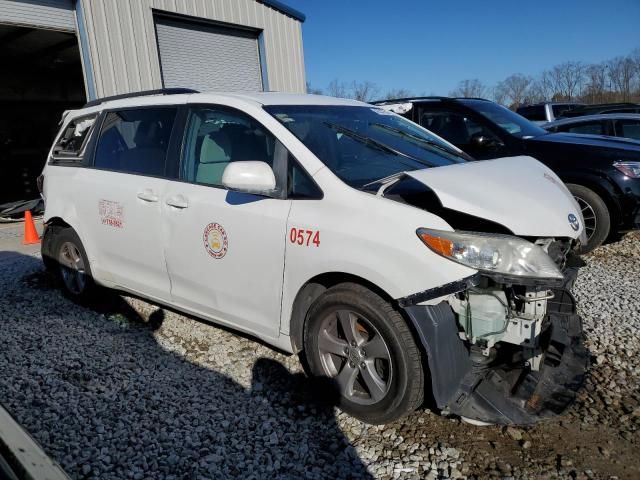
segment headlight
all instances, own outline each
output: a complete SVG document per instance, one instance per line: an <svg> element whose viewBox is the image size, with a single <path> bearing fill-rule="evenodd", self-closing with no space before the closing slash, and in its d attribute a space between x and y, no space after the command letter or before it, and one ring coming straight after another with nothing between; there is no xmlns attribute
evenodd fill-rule
<svg viewBox="0 0 640 480"><path fill-rule="evenodd" d="M520 277L555 278L563 279L563 275L553 261L540 247L520 238L507 235L442 231L421 228L416 231L419 238L434 252L450 260L478 270Z"/></svg>
<svg viewBox="0 0 640 480"><path fill-rule="evenodd" d="M613 166L620 171L625 175L631 178L640 178L640 162L630 161L618 161L614 162Z"/></svg>

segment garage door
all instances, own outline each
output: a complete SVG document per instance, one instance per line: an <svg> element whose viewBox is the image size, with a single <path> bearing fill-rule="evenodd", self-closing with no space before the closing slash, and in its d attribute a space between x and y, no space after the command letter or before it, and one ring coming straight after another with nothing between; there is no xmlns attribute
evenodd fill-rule
<svg viewBox="0 0 640 480"><path fill-rule="evenodd" d="M247 31L164 18L156 18L156 30L164 87L183 87L194 88L200 91L223 91L236 92L259 91L263 90L257 34Z"/></svg>
<svg viewBox="0 0 640 480"><path fill-rule="evenodd" d="M72 0L0 0L0 23L4 23L61 30L75 31L75 26L74 3Z"/></svg>

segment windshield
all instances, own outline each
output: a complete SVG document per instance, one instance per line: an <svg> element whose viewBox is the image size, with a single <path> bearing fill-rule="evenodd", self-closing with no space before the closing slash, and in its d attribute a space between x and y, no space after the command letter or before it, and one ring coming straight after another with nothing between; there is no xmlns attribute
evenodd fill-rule
<svg viewBox="0 0 640 480"><path fill-rule="evenodd" d="M506 132L519 138L540 136L548 133L543 129L520 115L498 104L492 102L476 100L463 100L465 104L481 114Z"/></svg>
<svg viewBox="0 0 640 480"><path fill-rule="evenodd" d="M264 106L265 110L274 116L311 150L327 167L346 183L356 188L360 188L379 179L401 172L465 162L464 154L455 150L441 139L406 119L395 114L376 107L352 106L286 105L288 106Z"/></svg>

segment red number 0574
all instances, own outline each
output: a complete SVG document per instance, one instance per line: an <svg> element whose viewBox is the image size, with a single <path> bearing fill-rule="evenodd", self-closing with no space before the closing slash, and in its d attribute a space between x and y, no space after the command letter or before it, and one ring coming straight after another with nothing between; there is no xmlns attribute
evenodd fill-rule
<svg viewBox="0 0 640 480"><path fill-rule="evenodd" d="M305 246L310 246L311 243L317 247L321 246L320 245L320 240L319 231L300 229L293 227L290 231L289 238L290 242L298 245Z"/></svg>

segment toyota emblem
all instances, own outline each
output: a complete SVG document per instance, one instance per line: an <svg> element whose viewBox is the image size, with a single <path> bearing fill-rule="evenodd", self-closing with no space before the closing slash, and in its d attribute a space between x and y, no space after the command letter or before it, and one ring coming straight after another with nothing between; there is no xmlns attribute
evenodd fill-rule
<svg viewBox="0 0 640 480"><path fill-rule="evenodd" d="M568 216L568 220L571 227L574 231L578 231L580 226L580 224L578 218L572 213L571 212Z"/></svg>

